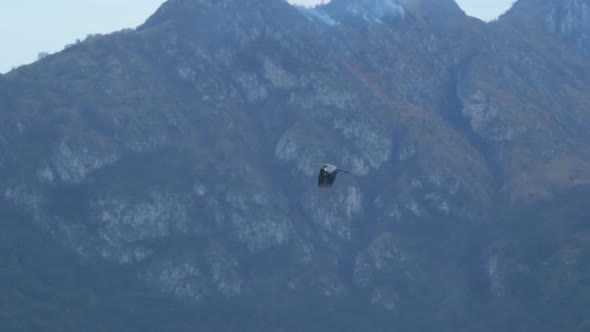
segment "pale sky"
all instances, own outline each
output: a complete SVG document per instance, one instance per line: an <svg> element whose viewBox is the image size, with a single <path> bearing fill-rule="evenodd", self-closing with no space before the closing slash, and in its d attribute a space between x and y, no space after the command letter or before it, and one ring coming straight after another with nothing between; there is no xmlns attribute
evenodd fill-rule
<svg viewBox="0 0 590 332"><path fill-rule="evenodd" d="M65 45L75 42L78 38L82 40L89 34L114 32L125 28L134 28L142 24L165 0L0 0L0 73L4 73L17 66L35 61L39 52L53 53L63 49ZM485 20L489 20L498 16L509 8L514 0L456 0L467 14ZM319 4L322 0L290 0L288 2L311 6Z"/></svg>

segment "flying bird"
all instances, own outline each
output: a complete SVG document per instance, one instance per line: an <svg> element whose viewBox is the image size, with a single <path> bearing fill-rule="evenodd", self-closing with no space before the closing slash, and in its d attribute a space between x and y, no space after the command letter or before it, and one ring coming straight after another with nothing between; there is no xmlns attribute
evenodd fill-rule
<svg viewBox="0 0 590 332"><path fill-rule="evenodd" d="M331 187L335 181L336 175L340 172L347 173L345 174L350 174L350 172L340 169L333 165L324 163L321 164L318 178L318 187Z"/></svg>

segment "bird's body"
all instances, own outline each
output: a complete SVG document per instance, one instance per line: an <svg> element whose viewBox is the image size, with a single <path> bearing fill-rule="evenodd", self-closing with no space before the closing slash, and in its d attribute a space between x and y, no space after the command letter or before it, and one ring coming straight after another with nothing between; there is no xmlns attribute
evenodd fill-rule
<svg viewBox="0 0 590 332"><path fill-rule="evenodd" d="M350 172L340 169L335 166L330 164L322 164L320 167L320 171L318 177L318 187L331 187L334 183L338 172L348 173Z"/></svg>

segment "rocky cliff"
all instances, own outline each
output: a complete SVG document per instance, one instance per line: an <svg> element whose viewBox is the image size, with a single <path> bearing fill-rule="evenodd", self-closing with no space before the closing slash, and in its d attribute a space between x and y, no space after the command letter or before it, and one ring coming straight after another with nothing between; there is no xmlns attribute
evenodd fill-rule
<svg viewBox="0 0 590 332"><path fill-rule="evenodd" d="M587 186L590 182L589 128L588 4L581 0L521 0L497 21L487 24L469 17L451 0L337 0L313 9L294 7L281 0L169 0L138 29L94 37L0 77L0 207L4 217L0 251L8 265L0 274L7 281L0 304L1 327L11 330L174 330L331 331L421 331L436 328L443 331L554 330L582 331L589 326L582 309L588 303ZM352 170L354 176L340 176L334 188L319 191L315 184L318 165L326 160Z"/></svg>

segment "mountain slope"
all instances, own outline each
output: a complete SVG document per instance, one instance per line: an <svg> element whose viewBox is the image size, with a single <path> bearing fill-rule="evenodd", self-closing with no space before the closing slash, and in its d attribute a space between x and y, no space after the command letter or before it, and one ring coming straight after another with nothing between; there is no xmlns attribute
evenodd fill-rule
<svg viewBox="0 0 590 332"><path fill-rule="evenodd" d="M220 331L241 328L266 331L329 330L465 330L581 330L588 325L579 309L586 303L586 187L590 178L588 148L588 72L583 18L568 14L586 6L584 1L521 0L500 20L487 24L466 16L452 0L336 0L315 9L296 8L277 0L169 0L138 29L92 38L0 77L0 184L3 214L9 216L3 224L6 234L15 234L27 244L23 249L7 237L6 257L30 257L34 270L6 270L1 279L33 281L21 289L43 289L26 298L8 288L2 292L36 314L77 309L70 318L63 316L27 326L7 303L1 308L9 329L69 329L190 330L197 326ZM318 165L326 160L352 170L353 176L340 175L334 188L319 191L315 184ZM62 277L85 276L70 292L54 280ZM45 260L60 268L54 276L44 277ZM50 293L48 301L56 310L31 305ZM570 309L545 317L560 302ZM567 295L581 290L579 299Z"/></svg>

